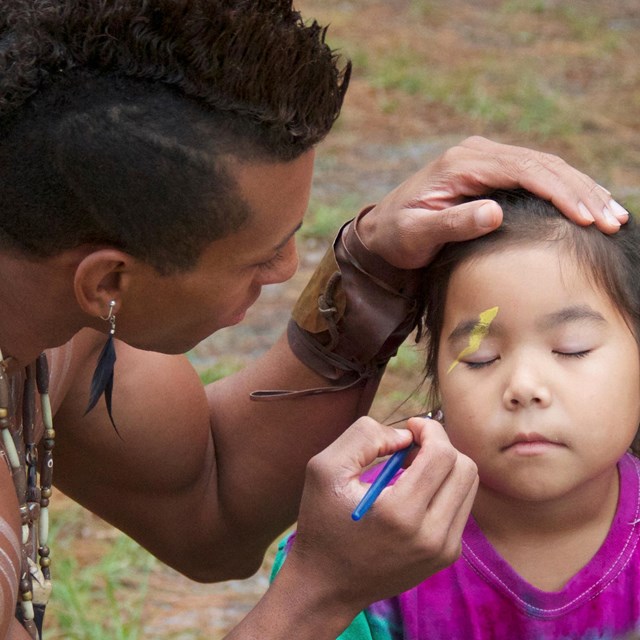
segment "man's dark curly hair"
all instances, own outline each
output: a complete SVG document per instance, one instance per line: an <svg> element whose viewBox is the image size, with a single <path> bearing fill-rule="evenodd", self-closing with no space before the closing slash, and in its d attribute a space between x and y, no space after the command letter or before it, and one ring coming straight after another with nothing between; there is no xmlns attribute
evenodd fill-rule
<svg viewBox="0 0 640 640"><path fill-rule="evenodd" d="M314 22L305 23L288 0L1 0L0 11L0 245L38 258L50 256L85 243L118 247L166 273L193 268L204 246L238 229L250 215L228 170L229 157L244 162L287 162L303 154L326 136L339 114L351 71L325 42L326 29Z"/></svg>

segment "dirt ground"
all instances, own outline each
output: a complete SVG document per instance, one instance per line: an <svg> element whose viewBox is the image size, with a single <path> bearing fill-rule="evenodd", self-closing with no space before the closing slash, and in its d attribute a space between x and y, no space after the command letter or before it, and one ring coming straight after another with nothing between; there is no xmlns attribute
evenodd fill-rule
<svg viewBox="0 0 640 640"><path fill-rule="evenodd" d="M328 41L354 59L354 73L343 113L333 132L319 149L312 201L337 205L349 198L359 206L376 200L424 164L467 135L480 134L508 143L531 146L558 154L596 178L629 206L640 205L640 67L636 53L640 50L640 9L636 0L602 3L594 0L486 2L385 0L302 0L297 4L303 14L331 24ZM197 585L162 567L153 574L145 613L145 637L182 639L220 638L247 612L266 589L270 561L252 580L216 585ZM248 362L269 347L285 325L291 305L322 252L322 245L301 245L301 269L292 282L268 288L240 327L224 330L199 346L192 355L197 366L204 368L231 354L241 362ZM384 380L382 396L373 412L382 415L389 409L389 393L413 388L415 380L393 373ZM529 113L519 109L518 95L509 97L509 85L525 87L521 100L529 99ZM89 520L88 538L93 528L105 532L103 524ZM436 84L428 84L446 72L450 74ZM537 126L525 127L527 118Z"/></svg>

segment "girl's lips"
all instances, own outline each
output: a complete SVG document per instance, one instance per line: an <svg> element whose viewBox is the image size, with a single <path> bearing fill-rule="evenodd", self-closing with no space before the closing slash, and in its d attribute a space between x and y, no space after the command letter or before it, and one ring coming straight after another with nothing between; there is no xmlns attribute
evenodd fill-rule
<svg viewBox="0 0 640 640"><path fill-rule="evenodd" d="M564 444L556 440L552 440L537 433L527 433L523 434L518 434L510 444L503 448L503 451L513 451L521 454L530 455L547 451L551 448L560 447L564 447Z"/></svg>
<svg viewBox="0 0 640 640"><path fill-rule="evenodd" d="M535 432L528 433L518 434L514 440L514 443L525 442L553 442L548 438Z"/></svg>

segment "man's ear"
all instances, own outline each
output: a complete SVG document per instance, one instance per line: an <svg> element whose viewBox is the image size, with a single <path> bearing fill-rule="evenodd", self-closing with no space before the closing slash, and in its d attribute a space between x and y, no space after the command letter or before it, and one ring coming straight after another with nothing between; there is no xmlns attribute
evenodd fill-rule
<svg viewBox="0 0 640 640"><path fill-rule="evenodd" d="M135 259L130 255L116 249L99 249L88 254L78 263L74 276L74 290L77 301L82 310L93 317L103 317L109 314L111 300L116 302L114 312L118 311L122 299L128 288L130 281L130 275Z"/></svg>

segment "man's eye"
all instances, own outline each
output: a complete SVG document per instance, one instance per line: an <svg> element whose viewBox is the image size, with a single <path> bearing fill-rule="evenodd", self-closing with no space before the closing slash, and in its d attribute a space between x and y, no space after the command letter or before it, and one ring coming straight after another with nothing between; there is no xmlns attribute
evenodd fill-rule
<svg viewBox="0 0 640 640"><path fill-rule="evenodd" d="M258 264L258 268L267 270L273 268L283 257L283 251L279 251L270 259L262 263Z"/></svg>

